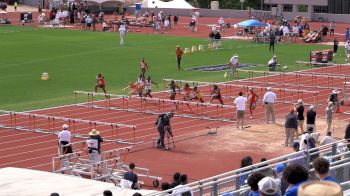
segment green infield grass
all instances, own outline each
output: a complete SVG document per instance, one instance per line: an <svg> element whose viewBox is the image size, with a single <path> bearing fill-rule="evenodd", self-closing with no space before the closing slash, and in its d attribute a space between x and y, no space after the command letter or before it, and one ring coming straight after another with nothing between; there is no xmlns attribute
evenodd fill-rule
<svg viewBox="0 0 350 196"><path fill-rule="evenodd" d="M208 39L169 36L165 35L153 35L127 34L124 47L119 47L119 37L118 33L89 32L73 30L41 29L26 27L0 26L0 86L1 90L0 99L0 109L21 111L67 104L74 102L73 90L93 91L96 82L95 77L98 73L104 74L109 93L126 94L121 89L127 85L129 81L136 81L139 71L139 63L141 58L145 58L149 66L149 71L146 75L150 74L155 82L163 84L162 79L167 78L216 82L226 81L230 78L224 78L224 72L207 72L176 70L175 46L179 45L183 48L201 44L207 46ZM194 67L227 63L234 53L238 54L241 63L246 63L266 65L273 54L268 51L268 45L244 41L230 41L223 41L223 49L215 50L208 50L184 55L182 65L184 69ZM308 61L310 50L331 48L331 46L296 44L276 44L275 50L279 63L283 66L288 66L287 71L292 71L297 69L295 61L300 60ZM50 80L43 82L40 78L43 72L49 73ZM267 70L267 66L260 66L249 69ZM342 63L344 57L336 57L337 62ZM153 90L163 90L163 85L160 85ZM343 47L340 47L339 53L344 54ZM298 69L304 69L308 67L299 65ZM248 74L241 74L240 77L244 77Z"/></svg>

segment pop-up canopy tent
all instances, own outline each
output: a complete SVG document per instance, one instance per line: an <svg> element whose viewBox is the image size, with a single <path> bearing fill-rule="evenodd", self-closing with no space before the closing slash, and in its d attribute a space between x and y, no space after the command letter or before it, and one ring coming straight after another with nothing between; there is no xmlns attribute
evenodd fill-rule
<svg viewBox="0 0 350 196"><path fill-rule="evenodd" d="M238 27L258 27L267 26L267 24L262 22L261 22L251 19L252 20L248 20L240 22L235 25Z"/></svg>
<svg viewBox="0 0 350 196"><path fill-rule="evenodd" d="M195 8L184 0L173 0L168 2L164 2L159 0L144 0L142 3L142 7L145 8L168 8L185 9L193 9Z"/></svg>

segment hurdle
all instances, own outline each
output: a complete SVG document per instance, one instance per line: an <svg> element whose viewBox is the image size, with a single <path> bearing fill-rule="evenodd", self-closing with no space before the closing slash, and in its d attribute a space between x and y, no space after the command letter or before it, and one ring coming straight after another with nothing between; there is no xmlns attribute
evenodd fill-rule
<svg viewBox="0 0 350 196"><path fill-rule="evenodd" d="M297 87L311 88L318 89L333 89L338 88L340 87L330 86L319 86L315 85L315 86L310 85L296 84L287 84L283 83L267 82L254 81L248 80L250 81L246 80L248 81L241 81L239 82L245 83L256 84L273 85L281 86L284 87L284 86Z"/></svg>
<svg viewBox="0 0 350 196"><path fill-rule="evenodd" d="M125 147L110 150L109 151L101 152L101 161L96 163L92 163L88 156L87 152L83 150L68 154L57 156L52 158L52 173L62 173L80 177L89 178L95 180L114 183L115 185L119 184L124 174L128 171L128 167L125 163L127 156L132 148L132 146ZM142 179L151 179L154 187L158 187L160 183L159 182L163 178L151 175L150 170L146 168L140 167L135 167L135 173ZM143 182L141 179L141 185ZM124 156L122 159L122 154Z"/></svg>
<svg viewBox="0 0 350 196"><path fill-rule="evenodd" d="M327 78L347 78L347 77L344 73L343 77L341 74L340 76L336 75L326 75L323 73L319 73L313 72L313 74L312 74L305 72L306 73L300 72L279 72L263 71L253 70L237 69L237 71L244 72L257 73L261 73L265 75L265 74L270 75L278 75L278 74L283 76L286 75L294 75L299 77L302 76L308 76L312 75Z"/></svg>
<svg viewBox="0 0 350 196"><path fill-rule="evenodd" d="M71 127L72 137L75 138L81 138L85 139L89 137L78 133L80 129L84 129L77 126L88 126L89 130L90 130L99 126L108 130L104 131L111 131L113 139L105 139L106 142L118 143L123 144L139 144L143 142L136 142L136 126L118 123L112 123L97 121L93 121L80 119L61 117L30 113L26 112L17 112L4 110L0 110L0 114L1 113L8 115L8 117L4 117L0 119L0 127L4 128L24 131L29 132L38 133L46 135L57 135L60 129L62 124L66 124ZM133 142L124 139L120 139L121 134L119 130L122 128L131 129L134 135Z"/></svg>
<svg viewBox="0 0 350 196"><path fill-rule="evenodd" d="M175 116L187 118L201 119L218 121L225 121L229 122L233 121L229 118L225 118L225 115L230 116L223 110L230 110L230 112L233 112L234 106L217 104L205 103L186 101L175 100L155 98L150 98L135 96L131 96L130 99L136 99L140 102L133 104L129 103L127 107L122 107L114 105L112 106L99 106L96 101L92 107L92 108L96 108L116 110L144 113L149 114L155 114L157 115L161 113L168 112L172 110L177 110ZM106 95L104 94L95 93L80 91L73 91L77 95L81 94L84 95L88 94L93 95ZM110 94L111 96L116 97L120 97L123 99L128 99L129 101L129 96L122 95ZM91 104L87 103L81 104L75 104L78 106L91 107ZM206 110L210 108L214 109L211 112ZM186 111L186 107L188 107L190 111Z"/></svg>

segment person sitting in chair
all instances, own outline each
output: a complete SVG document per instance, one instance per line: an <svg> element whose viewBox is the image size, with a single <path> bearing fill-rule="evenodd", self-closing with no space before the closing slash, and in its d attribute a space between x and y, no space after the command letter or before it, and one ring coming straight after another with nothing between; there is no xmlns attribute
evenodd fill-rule
<svg viewBox="0 0 350 196"><path fill-rule="evenodd" d="M274 55L268 62L269 71L275 71L278 64L277 63L276 56Z"/></svg>

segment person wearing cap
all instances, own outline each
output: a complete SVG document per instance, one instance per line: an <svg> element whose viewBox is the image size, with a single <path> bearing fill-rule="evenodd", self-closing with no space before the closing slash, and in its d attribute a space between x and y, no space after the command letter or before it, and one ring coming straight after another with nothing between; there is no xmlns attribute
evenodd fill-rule
<svg viewBox="0 0 350 196"><path fill-rule="evenodd" d="M276 179L274 179L278 187L278 189L277 193L282 196L283 195L284 195L286 190L288 186L288 182L283 178L283 173L285 169L286 165L282 163L278 163L273 170L275 178Z"/></svg>
<svg viewBox="0 0 350 196"><path fill-rule="evenodd" d="M257 102L259 98L259 97L256 92L255 93L253 87L249 87L249 92L248 90L247 96L249 107L250 114L250 118L253 118L253 109L254 111L257 105Z"/></svg>
<svg viewBox="0 0 350 196"><path fill-rule="evenodd" d="M298 126L299 126L301 131L300 134L304 132L304 128L303 126L305 118L304 117L304 109L305 111L304 105L302 99L299 99L298 102L295 107L296 109L297 114ZM298 132L298 128L296 131L296 136L297 138L299 134Z"/></svg>
<svg viewBox="0 0 350 196"><path fill-rule="evenodd" d="M339 91L336 89L334 89L330 95L328 101L328 102L332 102L333 104L334 109L332 110L337 113L338 113L342 112L340 111L340 107L339 96L338 98Z"/></svg>
<svg viewBox="0 0 350 196"><path fill-rule="evenodd" d="M275 55L268 61L268 65L269 71L275 71L277 66L277 64L276 55Z"/></svg>
<svg viewBox="0 0 350 196"><path fill-rule="evenodd" d="M260 180L258 184L260 196L279 196L278 193L278 186L274 179L270 177L264 177L264 178Z"/></svg>
<svg viewBox="0 0 350 196"><path fill-rule="evenodd" d="M231 57L229 65L229 68L231 68L232 77L235 78L235 76L239 63L238 57L240 57L236 54L235 54Z"/></svg>
<svg viewBox="0 0 350 196"><path fill-rule="evenodd" d="M285 196L297 196L298 189L300 185L308 180L309 176L309 174L307 170L302 166L296 164L294 165L288 165L285 169L284 174L283 172L283 177L289 184L289 186L286 191Z"/></svg>
<svg viewBox="0 0 350 196"><path fill-rule="evenodd" d="M251 174L250 174L247 180L247 184L251 187L250 188L249 196L259 196L259 187L258 185L259 181L265 177L265 174L261 172L255 172Z"/></svg>
<svg viewBox="0 0 350 196"><path fill-rule="evenodd" d="M120 39L120 46L124 46L124 38L126 34L126 29L124 25L121 25L119 29Z"/></svg>
<svg viewBox="0 0 350 196"><path fill-rule="evenodd" d="M339 183L339 181L335 178L329 175L329 169L330 165L329 161L322 157L317 157L312 163L313 166L315 170L316 176L321 180L327 181L331 181L337 183Z"/></svg>
<svg viewBox="0 0 350 196"><path fill-rule="evenodd" d="M315 123L316 117L317 115L315 107L312 105L311 105L308 110L306 114L306 127L308 130L311 126L316 133L316 128Z"/></svg>
<svg viewBox="0 0 350 196"><path fill-rule="evenodd" d="M70 144L71 136L71 132L67 129L70 127L66 124L65 124L62 126L63 130L58 134L59 142L60 153L63 154L67 154L72 153L72 146Z"/></svg>
<svg viewBox="0 0 350 196"><path fill-rule="evenodd" d="M181 61L183 53L183 52L179 45L177 45L176 50L176 54L177 64L178 68L176 69L181 70Z"/></svg>
<svg viewBox="0 0 350 196"><path fill-rule="evenodd" d="M286 115L285 128L285 147L292 146L294 139L294 135L298 135L294 133L298 132L297 131L298 124L297 117L294 112L294 108L291 108L289 113Z"/></svg>
<svg viewBox="0 0 350 196"><path fill-rule="evenodd" d="M95 129L94 129L90 132L89 133L89 138L86 142L86 143L88 147L88 154L90 159L92 163L96 163L101 161L101 142L103 142L103 140L101 136L100 137L100 132Z"/></svg>
<svg viewBox="0 0 350 196"><path fill-rule="evenodd" d="M341 186L338 184L333 182L325 181L310 181L312 182L303 183L299 188L297 194L299 196L343 196L343 192Z"/></svg>
<svg viewBox="0 0 350 196"><path fill-rule="evenodd" d="M236 122L237 129L239 129L239 125L241 121L241 125L242 131L244 128L244 118L246 107L247 98L243 96L243 93L241 92L239 92L239 96L236 98L235 98L234 102L236 110L236 118L237 118Z"/></svg>
<svg viewBox="0 0 350 196"><path fill-rule="evenodd" d="M172 112L169 112L165 113L159 114L155 123L155 127L156 126L159 133L159 138L157 142L157 148L164 150L166 149L164 141L164 139L166 131L168 131L169 135L169 136L173 137L173 135L171 129L170 120L174 115L174 113Z"/></svg>
<svg viewBox="0 0 350 196"><path fill-rule="evenodd" d="M265 118L267 125L269 122L271 116L271 120L274 124L275 123L275 119L274 104L276 102L277 98L276 94L273 92L272 91L271 87L268 87L267 90L266 94L265 92L262 102L263 100L263 106L265 110Z"/></svg>
<svg viewBox="0 0 350 196"><path fill-rule="evenodd" d="M328 133L331 129L332 122L333 118L333 102L329 102L326 108L326 117L327 127L327 131Z"/></svg>

